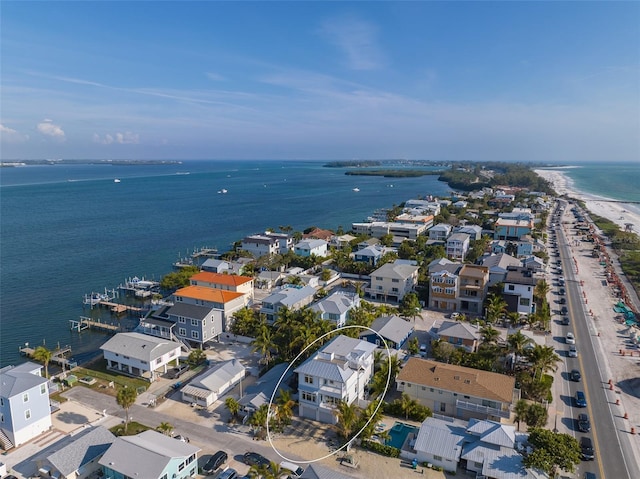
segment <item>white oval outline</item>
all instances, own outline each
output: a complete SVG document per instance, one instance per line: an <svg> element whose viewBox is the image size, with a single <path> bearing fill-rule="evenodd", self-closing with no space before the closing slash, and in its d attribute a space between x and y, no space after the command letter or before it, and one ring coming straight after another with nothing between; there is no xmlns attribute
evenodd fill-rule
<svg viewBox="0 0 640 479"><path fill-rule="evenodd" d="M383 342L388 356L388 373L385 388L381 395L382 399L387 392L390 384L391 372L391 353L386 341L378 332L366 326L354 325L345 325L324 334L303 349L290 363L281 376L274 389L268 404L266 426L267 438L271 447L276 454L285 460L297 464L309 464L317 462L332 456L346 448L360 435L373 419L383 403L381 398L371 417L359 431L348 441L342 446L336 450L326 455L316 459L310 460L294 460L283 455L273 444L269 429L269 416L275 395L284 377L292 366L300 357L300 356L317 342L328 336L347 329L365 329L370 331L377 335Z"/></svg>

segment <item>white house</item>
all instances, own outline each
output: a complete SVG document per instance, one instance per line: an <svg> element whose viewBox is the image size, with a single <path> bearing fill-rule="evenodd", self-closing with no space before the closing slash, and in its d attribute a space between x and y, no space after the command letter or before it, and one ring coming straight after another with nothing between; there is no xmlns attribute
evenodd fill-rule
<svg viewBox="0 0 640 479"><path fill-rule="evenodd" d="M367 342L341 335L332 340L324 346L294 371L298 374L299 402L299 416L330 424L338 423L335 413L338 404L342 401L351 404L364 398L364 391L373 374L373 355L376 345Z"/></svg>
<svg viewBox="0 0 640 479"><path fill-rule="evenodd" d="M158 375L166 373L170 363L177 361L180 356L181 343L162 338L134 332L117 333L100 347L107 362L107 367L134 376L139 376L154 381Z"/></svg>
<svg viewBox="0 0 640 479"><path fill-rule="evenodd" d="M206 407L213 405L218 399L235 386L245 377L245 368L241 362L235 358L231 360L219 363L198 376L181 389L182 399L184 401Z"/></svg>
<svg viewBox="0 0 640 479"><path fill-rule="evenodd" d="M416 454L416 458L420 463L425 462L440 467L449 472L456 472L457 468L462 452L462 447L466 439L465 430L465 425L460 421L448 420L444 418L440 419L431 417L426 419L421 426L416 439L414 447Z"/></svg>
<svg viewBox="0 0 640 479"><path fill-rule="evenodd" d="M329 296L320 300L311 306L311 310L318 312L321 319L332 321L339 327L343 326L349 318L349 311L360 306L360 298L358 294L344 291L336 291Z"/></svg>
<svg viewBox="0 0 640 479"><path fill-rule="evenodd" d="M22 445L51 428L51 410L49 398L48 380L41 376L41 366L32 362L27 362L16 366L6 366L0 370L0 443L5 450Z"/></svg>
<svg viewBox="0 0 640 479"><path fill-rule="evenodd" d="M534 291L538 280L531 270L519 267L509 267L506 275L504 281L503 297L507 304L508 311L527 315L535 312Z"/></svg>
<svg viewBox="0 0 640 479"><path fill-rule="evenodd" d="M283 254L293 249L293 237L283 233L266 232L263 234L256 234L247 236L241 240L241 249L250 252L255 258L267 255L279 254Z"/></svg>
<svg viewBox="0 0 640 479"><path fill-rule="evenodd" d="M371 282L370 287L364 290L370 297L387 301L396 301L400 302L406 294L414 290L415 285L417 284L419 266L405 261L397 260L393 263L387 263L382 266L371 273Z"/></svg>
<svg viewBox="0 0 640 479"><path fill-rule="evenodd" d="M318 257L326 257L328 253L328 244L325 240L319 239L304 239L296 244L294 247L294 253L299 256L308 257L314 255Z"/></svg>
<svg viewBox="0 0 640 479"><path fill-rule="evenodd" d="M453 260L464 261L466 255L469 249L470 241L470 236L465 233L454 233L446 240L446 244L445 248L447 257Z"/></svg>
<svg viewBox="0 0 640 479"><path fill-rule="evenodd" d="M429 239L435 241L446 241L447 237L451 234L453 226L449 224L443 223L439 223L431 228L429 231Z"/></svg>

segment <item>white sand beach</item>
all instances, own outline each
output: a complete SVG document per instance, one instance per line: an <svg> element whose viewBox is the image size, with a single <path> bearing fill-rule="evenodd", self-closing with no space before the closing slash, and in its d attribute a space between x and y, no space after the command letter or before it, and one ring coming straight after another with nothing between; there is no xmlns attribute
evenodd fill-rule
<svg viewBox="0 0 640 479"><path fill-rule="evenodd" d="M633 230L636 234L640 234L640 211L636 205L632 205L610 201L606 198L596 196L581 192L575 189L573 182L565 173L564 167L555 169L538 169L534 170L537 174L552 183L554 189L560 195L566 195L584 201L588 210L592 213L598 216L604 217L617 224L624 229L626 224L631 223Z"/></svg>

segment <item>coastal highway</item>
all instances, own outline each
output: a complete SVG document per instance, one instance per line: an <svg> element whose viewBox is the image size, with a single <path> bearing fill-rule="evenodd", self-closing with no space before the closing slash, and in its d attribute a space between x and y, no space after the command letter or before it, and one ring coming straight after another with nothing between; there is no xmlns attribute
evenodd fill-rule
<svg viewBox="0 0 640 479"><path fill-rule="evenodd" d="M580 433L577 429L575 418L565 417L563 421L579 441L581 436L588 436L592 438L595 451L595 461L582 461L578 468L580 478L586 472L594 472L599 479L609 479L636 478L640 477L636 462L627 437L620 437L625 434L619 417L616 417L612 405L615 401L613 391L609 391L608 378L606 374L605 360L602 356L601 350L595 343L597 336L590 317L582 301L582 292L574 272L574 260L566 237L562 229L558 228L558 243L566 284L568 307L571 325L563 328L565 333L572 328L576 339L578 358L568 358L568 345L559 344L559 353L565 359L568 371L575 368L582 372L582 382L572 382L567 379L570 396L561 398L567 407L566 411L570 414L587 413L591 420L592 428L590 433ZM576 408L574 397L577 390L584 391L587 402L587 408ZM561 305L553 305L559 310Z"/></svg>

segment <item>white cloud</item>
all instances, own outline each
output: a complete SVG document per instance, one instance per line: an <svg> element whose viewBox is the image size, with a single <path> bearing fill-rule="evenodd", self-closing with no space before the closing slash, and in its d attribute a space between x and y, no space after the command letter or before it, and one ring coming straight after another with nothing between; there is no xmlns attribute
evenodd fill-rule
<svg viewBox="0 0 640 479"><path fill-rule="evenodd" d="M107 145L115 143L120 144L139 144L139 134L135 134L131 132L117 132L113 135L109 134L102 136L96 133L93 134L93 142Z"/></svg>
<svg viewBox="0 0 640 479"><path fill-rule="evenodd" d="M384 62L384 56L377 42L377 28L372 24L360 19L350 18L342 18L329 20L324 22L321 28L321 32L327 40L341 49L347 58L349 68L356 70L373 70L381 67Z"/></svg>
<svg viewBox="0 0 640 479"><path fill-rule="evenodd" d="M26 141L29 139L29 135L25 134L22 134L16 130L5 126L2 124L0 124L0 138L2 142L11 143L21 143Z"/></svg>
<svg viewBox="0 0 640 479"><path fill-rule="evenodd" d="M51 119L45 119L37 125L37 130L42 134L50 137L63 142L66 138L65 133L59 125L54 124Z"/></svg>

